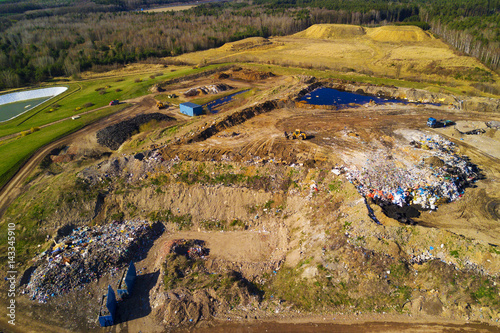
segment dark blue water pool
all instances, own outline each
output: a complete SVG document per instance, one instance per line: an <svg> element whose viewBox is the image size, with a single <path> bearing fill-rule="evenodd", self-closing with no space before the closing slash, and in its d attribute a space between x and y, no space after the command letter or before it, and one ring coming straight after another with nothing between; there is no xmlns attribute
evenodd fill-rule
<svg viewBox="0 0 500 333"><path fill-rule="evenodd" d="M248 89L246 90L240 91L235 93L218 99L211 102L207 103L202 106L207 107L208 111L212 113L216 113L218 112L217 107L225 103L230 101L233 97L237 95L248 91Z"/></svg>
<svg viewBox="0 0 500 333"><path fill-rule="evenodd" d="M322 87L324 88L319 88L307 94L300 99L300 101L304 101L309 104L316 105L334 105L340 107L347 106L349 103L364 104L368 103L372 100L377 103L385 103L389 102L400 103L407 103L406 101L395 99L386 99L380 98L373 96L368 96L349 92L341 91L335 89Z"/></svg>

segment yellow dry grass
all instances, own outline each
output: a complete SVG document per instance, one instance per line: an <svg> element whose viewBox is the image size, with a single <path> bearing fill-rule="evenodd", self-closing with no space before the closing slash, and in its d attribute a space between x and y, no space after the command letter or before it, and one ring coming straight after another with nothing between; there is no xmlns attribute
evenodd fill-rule
<svg viewBox="0 0 500 333"><path fill-rule="evenodd" d="M352 38L365 35L365 30L363 27L354 25L330 24L316 24L303 31L300 32L293 35L294 37L303 38L329 39Z"/></svg>
<svg viewBox="0 0 500 333"><path fill-rule="evenodd" d="M384 27L370 28L366 29L366 34L371 38L376 41L383 42L420 42L429 41L435 38L432 35L424 31L420 28L415 26L382 26Z"/></svg>
<svg viewBox="0 0 500 333"><path fill-rule="evenodd" d="M237 51L256 47L268 44L270 44L269 40L265 38L261 37L251 37L243 40L238 41L224 44L223 46L219 48L222 51Z"/></svg>
<svg viewBox="0 0 500 333"><path fill-rule="evenodd" d="M187 10L191 8L197 6L195 5L183 5L181 6L174 6L157 8L145 10L141 11L144 12L159 12L174 11L178 11Z"/></svg>
<svg viewBox="0 0 500 333"><path fill-rule="evenodd" d="M477 67L490 71L475 58L460 55L448 45L417 27L411 26L390 26L374 28L365 28L349 25L322 25L313 26L292 36L264 38L252 38L233 43L229 43L219 48L182 55L177 59L190 63L255 62L300 67L328 69L343 72L356 72L361 75L432 82L445 82L455 94L465 91L476 91L470 85L474 82L457 80L456 76ZM492 72L492 77L496 82L492 84L500 88L500 77Z"/></svg>

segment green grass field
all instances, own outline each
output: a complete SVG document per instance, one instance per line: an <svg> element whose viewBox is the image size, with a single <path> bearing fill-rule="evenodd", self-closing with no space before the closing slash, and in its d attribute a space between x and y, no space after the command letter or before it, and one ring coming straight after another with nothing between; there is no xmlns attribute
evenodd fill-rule
<svg viewBox="0 0 500 333"><path fill-rule="evenodd" d="M149 73L136 74L127 76L125 72L121 77L104 78L68 83L69 90L46 103L12 120L0 125L0 137L18 133L27 132L31 129L59 120L107 105L114 99L121 100L130 99L148 94L148 89L156 83L183 76L219 67L221 65L214 65L201 68L181 67L175 71L171 71L151 79ZM0 141L0 187L6 184L19 168L36 150L53 141L77 130L101 118L123 109L124 105L118 105L82 115L80 119L63 121L27 135Z"/></svg>

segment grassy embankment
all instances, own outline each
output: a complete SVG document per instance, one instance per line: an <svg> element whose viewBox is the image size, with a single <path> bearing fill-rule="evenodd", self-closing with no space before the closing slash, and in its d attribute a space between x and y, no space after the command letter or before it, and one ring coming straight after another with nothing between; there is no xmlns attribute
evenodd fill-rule
<svg viewBox="0 0 500 333"><path fill-rule="evenodd" d="M151 77L153 73L146 73L127 76L126 71L122 77L106 78L70 83L70 89L59 97L32 110L21 116L0 125L0 137L20 133L16 137L0 142L0 187L6 184L24 162L37 150L47 144L63 136L73 132L97 120L123 109L123 105L106 108L82 115L80 119L74 120L68 120L40 129L41 126L108 105L109 101L116 99L120 100L134 98L147 94L149 89L153 84L177 77L195 73L220 66L216 65L195 69L184 67L174 71Z"/></svg>

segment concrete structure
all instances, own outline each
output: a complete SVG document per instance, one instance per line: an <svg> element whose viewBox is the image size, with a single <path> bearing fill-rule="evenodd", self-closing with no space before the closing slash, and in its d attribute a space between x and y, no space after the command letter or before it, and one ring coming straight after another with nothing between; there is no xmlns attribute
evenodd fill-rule
<svg viewBox="0 0 500 333"><path fill-rule="evenodd" d="M203 111L203 107L194 103L188 102L184 102L186 103L182 103L178 106L180 107L180 112L189 116L194 116L201 115Z"/></svg>
<svg viewBox="0 0 500 333"><path fill-rule="evenodd" d="M131 262L128 269L124 272L118 286L117 291L117 300L120 301L127 297L132 293L134 285L135 285L136 277L137 275L135 265Z"/></svg>
<svg viewBox="0 0 500 333"><path fill-rule="evenodd" d="M108 290L107 295L104 295L102 299L101 304L98 320L101 327L105 327L114 325L114 321L116 313L116 307L117 303L116 299L115 294L111 286L108 285Z"/></svg>

